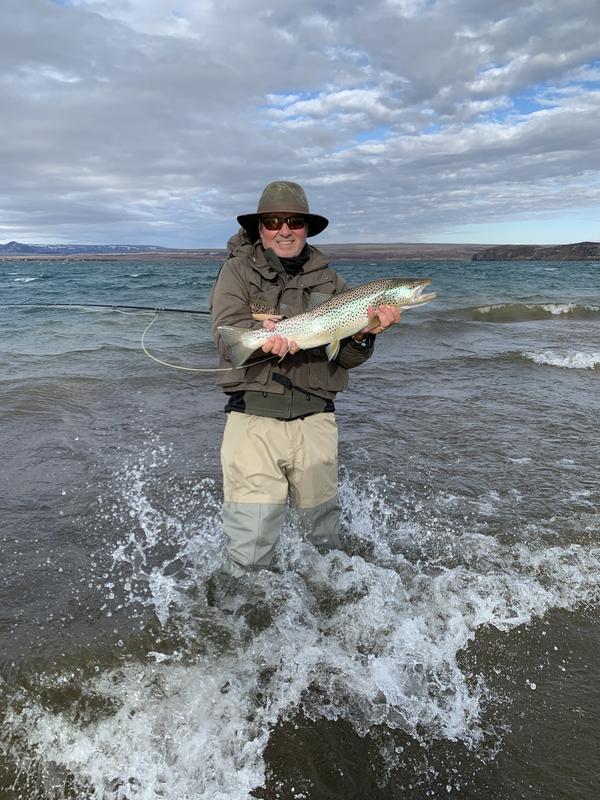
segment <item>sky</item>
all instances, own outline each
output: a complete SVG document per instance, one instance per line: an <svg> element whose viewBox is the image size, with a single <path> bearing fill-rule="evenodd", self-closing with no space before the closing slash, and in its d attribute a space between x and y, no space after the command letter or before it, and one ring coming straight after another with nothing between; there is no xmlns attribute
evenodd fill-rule
<svg viewBox="0 0 600 800"><path fill-rule="evenodd" d="M255 211L261 191L270 180L294 180L305 188L312 211L327 216L331 225L313 243L372 242L554 243L600 240L600 1L589 0L301 0L0 0L0 242L116 244L147 244L187 248L222 247L237 228L236 215Z"/></svg>

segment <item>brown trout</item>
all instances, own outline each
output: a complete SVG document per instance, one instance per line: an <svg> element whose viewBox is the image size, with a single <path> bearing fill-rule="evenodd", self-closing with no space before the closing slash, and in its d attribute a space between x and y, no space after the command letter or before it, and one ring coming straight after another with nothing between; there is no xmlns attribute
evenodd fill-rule
<svg viewBox="0 0 600 800"><path fill-rule="evenodd" d="M377 315L369 317L368 309L384 305L395 306L403 310L423 305L436 297L436 292L424 293L424 288L432 282L430 278L385 278L368 282L334 295L325 295L313 292L306 312L276 322L274 331L263 329L253 330L228 326L219 326L218 331L229 349L231 363L235 367L241 367L249 357L271 337L281 335L297 343L300 349L307 349L326 345L326 352L329 360L335 358L339 350L341 340L350 336L367 327L373 328L380 324Z"/></svg>

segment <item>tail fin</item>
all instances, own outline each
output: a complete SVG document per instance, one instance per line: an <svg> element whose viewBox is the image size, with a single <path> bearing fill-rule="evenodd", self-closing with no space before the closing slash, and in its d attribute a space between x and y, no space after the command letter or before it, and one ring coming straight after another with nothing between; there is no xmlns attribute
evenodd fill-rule
<svg viewBox="0 0 600 800"><path fill-rule="evenodd" d="M231 326L219 326L218 331L229 350L229 357L233 367L237 368L241 367L254 351L257 347L246 344L244 340L248 333L247 329L233 327Z"/></svg>

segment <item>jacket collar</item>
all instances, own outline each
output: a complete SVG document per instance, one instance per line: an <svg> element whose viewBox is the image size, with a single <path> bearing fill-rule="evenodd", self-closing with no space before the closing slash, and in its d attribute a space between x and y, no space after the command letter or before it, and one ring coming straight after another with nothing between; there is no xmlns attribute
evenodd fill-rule
<svg viewBox="0 0 600 800"><path fill-rule="evenodd" d="M269 280L275 280L278 275L286 274L277 256L271 248L264 250L260 241L257 241L253 246L250 258L253 268L265 278ZM307 273L322 269L328 266L328 262L324 255L315 247L308 245L310 254L310 259L305 263L301 273Z"/></svg>

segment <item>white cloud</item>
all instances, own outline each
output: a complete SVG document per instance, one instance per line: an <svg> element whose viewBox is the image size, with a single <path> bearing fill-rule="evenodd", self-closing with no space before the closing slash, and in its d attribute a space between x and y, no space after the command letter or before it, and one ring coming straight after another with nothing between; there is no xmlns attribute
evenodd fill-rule
<svg viewBox="0 0 600 800"><path fill-rule="evenodd" d="M259 0L73 0L65 2L5 0L3 47L0 51L0 155L3 165L0 201L4 236L32 240L143 241L185 246L221 246L235 226L235 214L253 208L265 182L281 177L299 180L310 190L311 205L331 218L329 240L439 239L440 233L488 220L505 220L507 241L511 224L550 213L557 216L556 237L560 240L560 218L598 203L600 159L600 5L594 0L539 0L535 4L498 0L491 6L476 0L376 0L356 7L341 0L282 1L275 5ZM582 238L600 238L598 228Z"/></svg>

